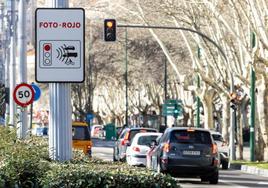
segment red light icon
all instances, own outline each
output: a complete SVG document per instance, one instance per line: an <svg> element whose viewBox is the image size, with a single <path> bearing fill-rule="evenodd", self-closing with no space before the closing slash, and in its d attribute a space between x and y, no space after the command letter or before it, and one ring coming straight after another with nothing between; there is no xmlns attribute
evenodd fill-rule
<svg viewBox="0 0 268 188"><path fill-rule="evenodd" d="M45 44L44 46L44 50L47 51L49 51L51 48L50 44Z"/></svg>

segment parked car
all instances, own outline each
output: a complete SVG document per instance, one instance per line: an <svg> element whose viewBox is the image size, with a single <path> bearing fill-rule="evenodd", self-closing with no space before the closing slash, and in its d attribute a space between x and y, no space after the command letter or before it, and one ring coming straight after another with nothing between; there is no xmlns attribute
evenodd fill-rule
<svg viewBox="0 0 268 188"><path fill-rule="evenodd" d="M168 173L174 176L195 177L200 177L202 181L209 181L210 184L217 184L219 176L218 169L219 171L219 156L216 143L215 143L209 130L204 129L200 128L184 127L174 127L166 129L166 130L157 144L151 155L151 165L154 170L158 172Z"/></svg>
<svg viewBox="0 0 268 188"><path fill-rule="evenodd" d="M119 137L115 143L115 145L113 149L113 160L116 161L125 161L126 159L126 153L127 147L131 145L133 139L136 134L142 132L158 132L157 129L149 128L125 128L121 133L119 136Z"/></svg>
<svg viewBox="0 0 268 188"><path fill-rule="evenodd" d="M126 155L126 160L129 165L144 166L146 166L147 161L146 160L146 155L147 153L150 149L151 143L157 139L159 137L161 137L162 133L147 132L145 133L138 133L135 135L131 144L128 148L127 146Z"/></svg>
<svg viewBox="0 0 268 188"><path fill-rule="evenodd" d="M83 150L83 152L84 154L89 156L90 158L92 155L92 146L93 146L90 135L89 129L87 123L83 122L73 122L72 125L72 146L74 149Z"/></svg>
<svg viewBox="0 0 268 188"><path fill-rule="evenodd" d="M104 137L105 136L105 132L104 127L103 125L93 125L91 128L91 137L93 138L97 138Z"/></svg>
<svg viewBox="0 0 268 188"><path fill-rule="evenodd" d="M215 131L211 131L212 136L218 147L219 155L220 153L220 164L222 165L222 169L228 169L230 164L230 162L229 147L225 141L224 141L221 133Z"/></svg>

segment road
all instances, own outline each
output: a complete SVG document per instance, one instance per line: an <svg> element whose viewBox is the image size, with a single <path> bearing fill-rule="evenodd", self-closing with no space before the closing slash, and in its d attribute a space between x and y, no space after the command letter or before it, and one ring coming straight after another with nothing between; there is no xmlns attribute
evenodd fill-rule
<svg viewBox="0 0 268 188"><path fill-rule="evenodd" d="M236 170L231 169L227 170L220 170L220 174L219 183L216 185L211 185L207 182L203 182L201 183L200 179L196 178L178 178L179 181L182 188L210 188L208 187L215 188L226 188L230 187L235 188L267 188L268 186L268 181L267 177L258 176L241 172L240 170ZM93 153L93 157L95 157L108 161L112 161L113 151L113 146L114 142L112 141L107 142L107 141L96 139L93 140L94 146L92 152Z"/></svg>

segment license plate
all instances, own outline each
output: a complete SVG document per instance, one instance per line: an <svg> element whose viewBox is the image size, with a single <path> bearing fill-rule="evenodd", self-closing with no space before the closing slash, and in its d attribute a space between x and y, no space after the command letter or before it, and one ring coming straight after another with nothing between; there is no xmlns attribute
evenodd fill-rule
<svg viewBox="0 0 268 188"><path fill-rule="evenodd" d="M194 156L199 155L200 155L200 151L192 151L184 150L183 153L183 155L196 155Z"/></svg>

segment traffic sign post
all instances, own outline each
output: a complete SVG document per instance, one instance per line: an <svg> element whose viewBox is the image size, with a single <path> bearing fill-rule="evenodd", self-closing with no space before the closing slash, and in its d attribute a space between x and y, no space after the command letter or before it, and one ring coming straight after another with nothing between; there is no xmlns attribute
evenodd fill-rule
<svg viewBox="0 0 268 188"><path fill-rule="evenodd" d="M13 95L14 100L16 104L22 107L25 107L33 102L34 98L34 92L32 86L28 84L24 83L17 85L14 90Z"/></svg>
<svg viewBox="0 0 268 188"><path fill-rule="evenodd" d="M36 82L83 82L85 77L84 62L85 46L84 48L85 34L85 14L84 9L78 8L70 8L66 9L60 8L38 8L36 11L36 21L35 25L36 29L36 41L35 45L36 49L36 64L35 68L36 74Z"/></svg>

